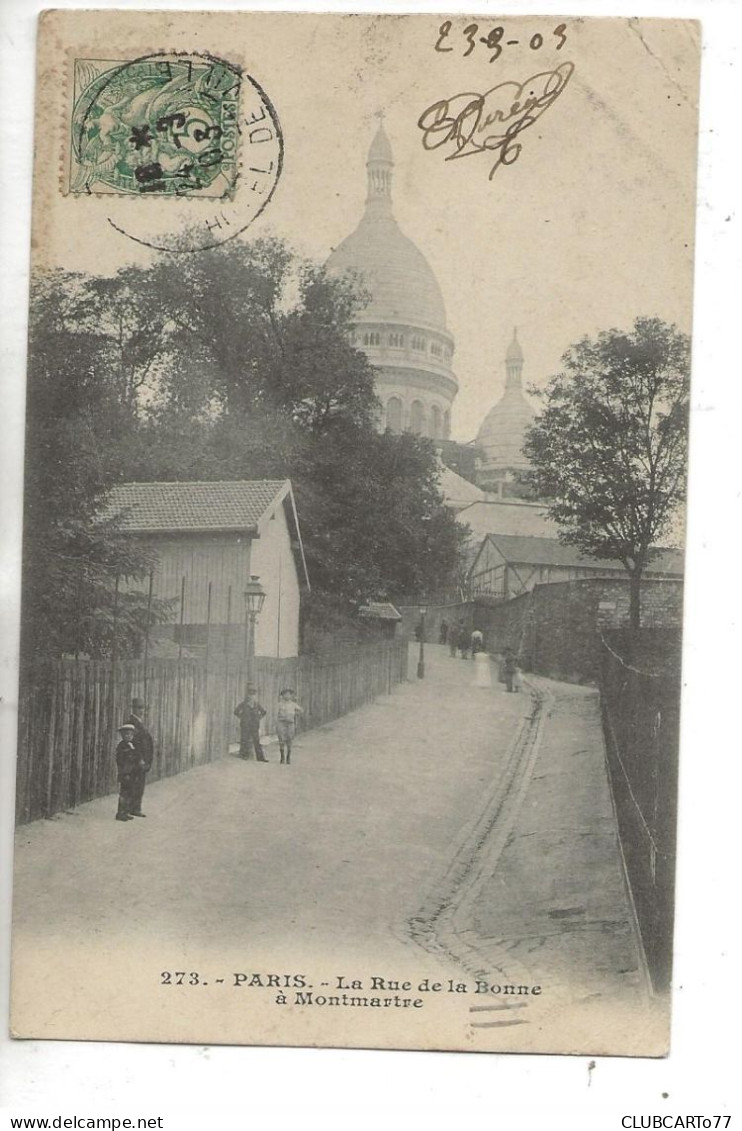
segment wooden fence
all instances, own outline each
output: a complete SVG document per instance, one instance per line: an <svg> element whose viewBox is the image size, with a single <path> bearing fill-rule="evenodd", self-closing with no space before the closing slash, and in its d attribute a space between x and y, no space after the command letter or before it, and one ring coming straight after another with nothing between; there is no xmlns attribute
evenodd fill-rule
<svg viewBox="0 0 742 1131"><path fill-rule="evenodd" d="M138 695L148 701L147 724L155 740L155 758L147 780L157 780L223 757L239 735L233 707L243 698L248 674L245 666L156 659L146 663L67 660L40 664L22 673L19 701L19 735L16 804L16 820L19 825L54 814L117 790L114 750L119 737L117 728L130 711L131 698ZM340 651L330 656L278 660L257 658L250 675L267 710L266 731L274 732L279 690L286 686L294 688L303 710L299 729L317 727L387 693L407 677L408 643L393 641Z"/></svg>

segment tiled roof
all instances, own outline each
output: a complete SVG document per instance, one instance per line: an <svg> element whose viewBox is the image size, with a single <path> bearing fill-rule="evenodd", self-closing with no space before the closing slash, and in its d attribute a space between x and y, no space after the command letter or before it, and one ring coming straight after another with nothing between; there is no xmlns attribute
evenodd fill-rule
<svg viewBox="0 0 742 1131"><path fill-rule="evenodd" d="M398 621L402 620L402 616L393 604L382 602L369 602L358 610L360 616L371 617L381 619Z"/></svg>
<svg viewBox="0 0 742 1131"><path fill-rule="evenodd" d="M577 548L553 539L535 537L496 534L488 536L509 563L517 563L558 566L623 569L622 563L616 560L605 560L589 557L581 553ZM669 549L661 549L645 568L647 573L664 573L680 577L683 573L683 558L680 552Z"/></svg>
<svg viewBox="0 0 742 1131"><path fill-rule="evenodd" d="M260 480L254 481L180 482L155 482L123 484L112 489L107 498L106 517L118 515L122 531L134 533L175 532L248 531L255 528L278 494L287 485L287 480Z"/></svg>

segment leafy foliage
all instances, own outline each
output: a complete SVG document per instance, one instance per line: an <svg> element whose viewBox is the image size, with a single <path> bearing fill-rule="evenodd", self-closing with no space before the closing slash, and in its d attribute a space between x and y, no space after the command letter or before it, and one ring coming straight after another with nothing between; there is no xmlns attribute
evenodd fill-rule
<svg viewBox="0 0 742 1131"><path fill-rule="evenodd" d="M116 594L116 575L143 576L152 563L147 556L119 534L113 522L91 522L103 494L117 475L127 429L133 426L132 405L117 383L119 372L112 368L105 333L97 334L76 315L87 295L83 279L55 274L39 281L32 302L27 408L24 544L24 606L23 655L83 652L96 656L110 654L113 646L112 623L115 605L122 646L133 646L147 611L135 597ZM165 614L165 609L157 602L150 611L153 621Z"/></svg>
<svg viewBox="0 0 742 1131"><path fill-rule="evenodd" d="M621 560L632 581L632 624L638 627L640 578L656 552L653 544L670 530L673 518L684 499L686 482L690 349L688 337L656 318L638 318L629 332L609 330L592 339L584 338L563 355L563 371L554 377L544 390L531 390L545 404L526 438L524 450L534 469L529 478L536 494L549 502L549 514L563 528L562 539L594 557Z"/></svg>
<svg viewBox="0 0 742 1131"><path fill-rule="evenodd" d="M438 468L432 443L408 434L399 436L339 428L329 441L317 446L306 475L296 479L299 511L302 517L310 575L319 590L356 602L414 592L423 594L442 585L455 572L463 536L450 511L443 506L437 484Z"/></svg>
<svg viewBox="0 0 742 1131"><path fill-rule="evenodd" d="M100 516L107 489L126 481L292 478L317 608L334 601L341 608L369 599L441 586L455 570L461 534L437 489L437 461L431 444L416 437L377 434L373 371L364 354L350 345L350 327L365 296L345 281L329 278L322 267L300 262L279 240L260 240L248 246L236 243L194 256L163 254L147 269L128 267L109 280L56 273L34 280L28 390L24 612L24 650L36 654L81 651L96 655L111 654L114 618L120 652L137 652L147 614L141 598L117 588L116 577L145 578L152 560ZM169 610L154 603L152 619L166 619Z"/></svg>
<svg viewBox="0 0 742 1131"><path fill-rule="evenodd" d="M234 242L195 256L162 256L153 269L141 274L140 284L167 331L162 350L158 405L161 411L205 412L238 415L244 419L272 414L292 419L316 431L338 416L363 424L370 421L376 408L373 372L365 356L350 345L349 332L353 317L364 300L347 282L328 277L323 267L298 262L283 241L262 238L249 246Z"/></svg>

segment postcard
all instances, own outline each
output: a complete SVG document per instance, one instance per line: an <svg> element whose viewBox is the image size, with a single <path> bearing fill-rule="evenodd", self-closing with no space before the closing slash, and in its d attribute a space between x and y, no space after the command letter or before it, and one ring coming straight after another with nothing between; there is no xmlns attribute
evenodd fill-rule
<svg viewBox="0 0 742 1131"><path fill-rule="evenodd" d="M669 1051L700 25L687 19L63 10L39 17L25 485L23 591L14 879L11 1031L15 1038L657 1056Z"/></svg>

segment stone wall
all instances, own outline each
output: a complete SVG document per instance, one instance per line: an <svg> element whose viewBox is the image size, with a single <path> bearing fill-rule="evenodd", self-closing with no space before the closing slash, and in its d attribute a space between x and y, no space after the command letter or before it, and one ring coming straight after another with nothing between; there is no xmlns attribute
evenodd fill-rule
<svg viewBox="0 0 742 1131"><path fill-rule="evenodd" d="M474 625L474 602L458 602L448 604L426 605L425 628L425 641L435 643L439 641L440 628L442 621L446 621L447 625L458 624L462 619L468 632L472 632ZM397 633L398 637L410 640L416 640L416 630L420 622L420 605L396 605L402 617Z"/></svg>
<svg viewBox="0 0 742 1131"><path fill-rule="evenodd" d="M520 656L524 669L571 682L586 682L596 679L600 663L601 632L625 628L629 625L629 582L622 579L581 579L565 582L536 586L532 592L511 600L487 603L486 598L476 601L473 618L481 622L489 652L499 652L510 646ZM683 582L672 580L646 580L642 587L642 627L649 629L681 629Z"/></svg>
<svg viewBox="0 0 742 1131"><path fill-rule="evenodd" d="M427 606L425 621L425 640L438 643L441 621L445 619L449 626L463 620L468 633L476 626L484 633L486 651L497 655L509 646L519 655L523 668L550 677L578 683L595 681L600 665L601 632L627 628L629 624L629 582L621 578L589 578L539 585L530 592L506 601L483 597L467 602ZM679 630L682 622L683 585L681 580L645 580L642 586L642 628ZM420 618L418 605L398 606L403 618L398 635L413 641Z"/></svg>

